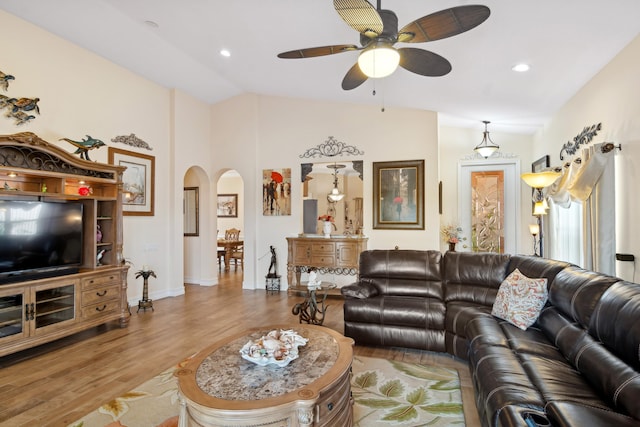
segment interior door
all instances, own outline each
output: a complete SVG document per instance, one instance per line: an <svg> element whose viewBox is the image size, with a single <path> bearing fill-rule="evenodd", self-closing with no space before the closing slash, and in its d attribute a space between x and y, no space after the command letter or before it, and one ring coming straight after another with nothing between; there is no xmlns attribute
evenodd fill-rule
<svg viewBox="0 0 640 427"><path fill-rule="evenodd" d="M519 183L520 171L519 159L498 159L491 161L460 161L458 169L458 215L464 240L459 250L468 251L508 253L517 253L520 210L520 187Z"/></svg>

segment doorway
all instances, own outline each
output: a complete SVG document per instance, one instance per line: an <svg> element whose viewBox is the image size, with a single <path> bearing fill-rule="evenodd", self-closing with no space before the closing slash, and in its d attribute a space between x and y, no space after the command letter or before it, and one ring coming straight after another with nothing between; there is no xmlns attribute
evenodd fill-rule
<svg viewBox="0 0 640 427"><path fill-rule="evenodd" d="M520 216L520 187L519 182L520 170L519 159L499 159L491 161L460 161L458 168L458 216L462 230L462 237L469 243L463 246L463 250L479 252L517 253L518 241L518 220Z"/></svg>

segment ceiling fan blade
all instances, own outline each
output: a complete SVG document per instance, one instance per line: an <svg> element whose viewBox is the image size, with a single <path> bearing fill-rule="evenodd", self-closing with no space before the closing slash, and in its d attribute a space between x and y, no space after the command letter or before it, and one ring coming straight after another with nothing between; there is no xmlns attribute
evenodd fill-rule
<svg viewBox="0 0 640 427"><path fill-rule="evenodd" d="M346 74L342 82L342 88L345 90L350 90L356 88L366 81L368 78L360 69L358 64L356 63Z"/></svg>
<svg viewBox="0 0 640 427"><path fill-rule="evenodd" d="M397 49L400 55L400 61L399 65L407 70L420 75L432 77L437 77L445 75L451 71L452 67L449 61L445 58L435 53L425 50L417 48L402 48Z"/></svg>
<svg viewBox="0 0 640 427"><path fill-rule="evenodd" d="M329 55L361 49L357 46L352 44L347 45L335 45L300 49L284 52L277 55L279 58L290 59L294 59L314 57Z"/></svg>
<svg viewBox="0 0 640 427"><path fill-rule="evenodd" d="M464 32L474 28L484 22L490 15L490 9L482 5L469 5L450 8L420 18L408 24L399 31L398 36L398 42L404 42L417 43L438 40L453 36Z"/></svg>
<svg viewBox="0 0 640 427"><path fill-rule="evenodd" d="M383 22L377 10L366 0L334 0L334 8L343 20L353 29L362 34L366 34L368 38L372 38L382 33L384 28Z"/></svg>

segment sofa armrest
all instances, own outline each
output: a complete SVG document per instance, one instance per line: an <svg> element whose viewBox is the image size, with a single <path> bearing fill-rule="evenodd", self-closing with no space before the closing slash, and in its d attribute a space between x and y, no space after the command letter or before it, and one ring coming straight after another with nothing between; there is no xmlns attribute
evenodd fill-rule
<svg viewBox="0 0 640 427"><path fill-rule="evenodd" d="M344 297L349 298L364 299L378 295L378 289L373 285L369 283L365 282L358 282L345 286L341 288L341 293Z"/></svg>

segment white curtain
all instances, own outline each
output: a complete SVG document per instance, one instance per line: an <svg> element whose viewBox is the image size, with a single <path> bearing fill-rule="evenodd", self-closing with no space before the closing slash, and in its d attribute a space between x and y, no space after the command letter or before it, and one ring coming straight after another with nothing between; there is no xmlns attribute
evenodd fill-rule
<svg viewBox="0 0 640 427"><path fill-rule="evenodd" d="M615 185L614 152L602 153L601 144L597 144L582 150L581 155L581 163L572 162L570 166L563 171L563 175L551 189L549 195L555 204L562 207L568 207L573 202L580 202L583 207L582 223L583 251L584 268L608 274L615 275Z"/></svg>

